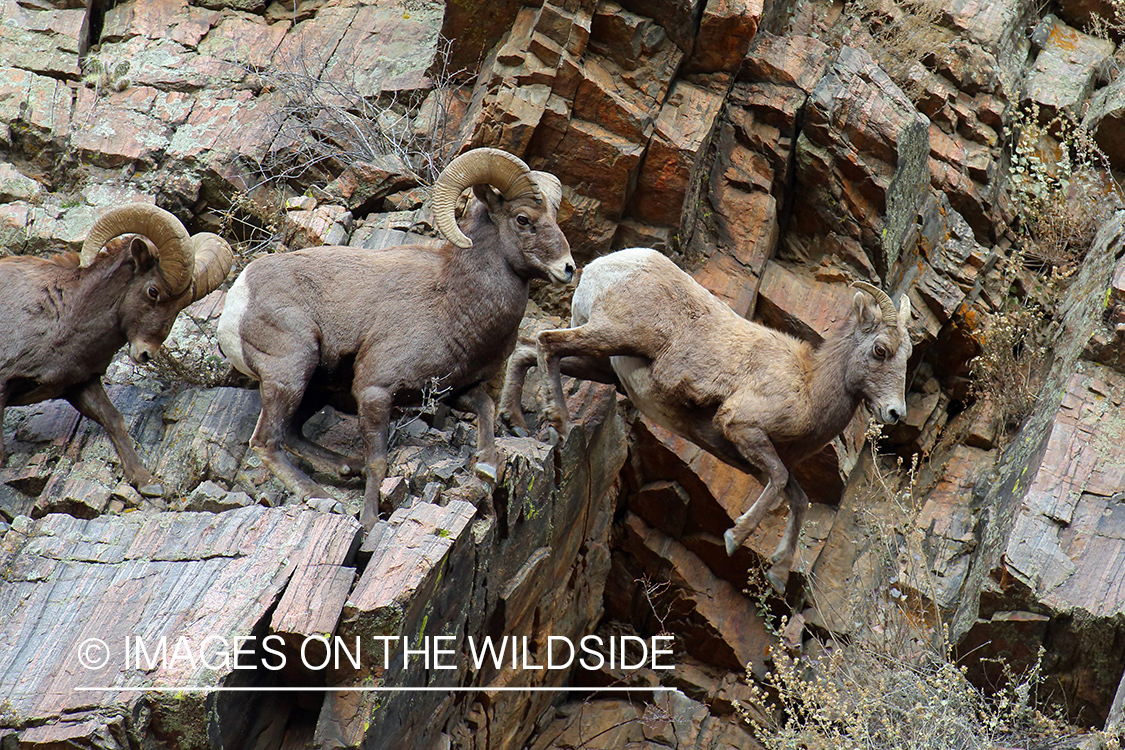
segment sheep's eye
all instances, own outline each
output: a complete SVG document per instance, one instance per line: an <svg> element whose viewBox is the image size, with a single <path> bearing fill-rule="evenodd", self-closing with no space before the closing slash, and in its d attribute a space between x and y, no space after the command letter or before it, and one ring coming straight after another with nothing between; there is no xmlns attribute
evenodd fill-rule
<svg viewBox="0 0 1125 750"><path fill-rule="evenodd" d="M881 360L885 360L888 354L887 349L881 344L876 343L873 348L873 354L877 359Z"/></svg>
<svg viewBox="0 0 1125 750"><path fill-rule="evenodd" d="M528 226L530 223L530 221L526 215L519 214L521 215L517 215L517 223L522 226Z"/></svg>
<svg viewBox="0 0 1125 750"><path fill-rule="evenodd" d="M159 301L159 290L154 286L150 286L147 291L147 294L150 299L154 301Z"/></svg>

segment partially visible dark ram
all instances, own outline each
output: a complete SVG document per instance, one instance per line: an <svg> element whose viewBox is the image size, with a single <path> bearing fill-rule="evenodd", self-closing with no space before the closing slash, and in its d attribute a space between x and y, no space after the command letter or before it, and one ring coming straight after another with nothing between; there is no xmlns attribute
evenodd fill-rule
<svg viewBox="0 0 1125 750"><path fill-rule="evenodd" d="M216 288L228 274L233 258L229 244L216 235L204 232L191 237L178 219L168 212L151 204L137 203L111 209L95 222L80 252L44 258L16 256L0 259L0 423L5 407L62 398L106 429L121 460L125 478L145 495L163 495L163 488L143 465L125 429L123 417L107 397L101 379L116 352L127 343L130 356L139 364L151 360L168 334L178 312ZM0 429L0 467L8 456Z"/></svg>

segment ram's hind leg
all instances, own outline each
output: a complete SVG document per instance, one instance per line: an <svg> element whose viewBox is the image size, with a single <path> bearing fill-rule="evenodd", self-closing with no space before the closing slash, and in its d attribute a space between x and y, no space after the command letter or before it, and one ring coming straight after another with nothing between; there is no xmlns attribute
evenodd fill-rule
<svg viewBox="0 0 1125 750"><path fill-rule="evenodd" d="M564 438L569 430L569 416L561 384L563 358L576 358L573 367L591 373L604 373L606 369L594 361L616 355L638 356L638 352L608 329L593 322L588 322L575 328L542 331L538 337L538 365L545 380L545 402L544 415L555 430ZM593 377L598 381L604 378Z"/></svg>
<svg viewBox="0 0 1125 750"><path fill-rule="evenodd" d="M363 463L361 459L336 452L305 438L302 432L303 425L324 407L323 399L310 398L311 394L306 392L301 404L290 421L285 440L286 445L289 450L305 459L317 469L326 473L346 477L362 475Z"/></svg>
<svg viewBox="0 0 1125 750"><path fill-rule="evenodd" d="M64 393L64 397L83 415L91 419L105 428L121 460L124 477L143 495L157 497L163 495L164 489L144 465L136 451L132 440L127 433L122 415L109 399L98 376L84 385Z"/></svg>
<svg viewBox="0 0 1125 750"><path fill-rule="evenodd" d="M536 348L525 345L519 345L509 358L507 365L504 384L500 400L499 417L516 434L527 435L528 429L522 410L522 400L524 384L528 370L536 364L537 357Z"/></svg>
<svg viewBox="0 0 1125 750"><path fill-rule="evenodd" d="M261 387L262 409L254 432L250 440L250 446L270 470L294 495L303 500L312 497L331 497L324 489L291 463L283 446L300 394L294 392L292 388L274 382L262 382Z"/></svg>

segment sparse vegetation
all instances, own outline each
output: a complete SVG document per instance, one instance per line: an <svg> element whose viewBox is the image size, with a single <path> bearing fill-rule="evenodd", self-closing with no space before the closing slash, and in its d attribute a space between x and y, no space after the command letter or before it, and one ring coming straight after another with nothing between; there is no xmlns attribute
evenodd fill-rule
<svg viewBox="0 0 1125 750"><path fill-rule="evenodd" d="M1037 403L1041 378L1058 332L1057 308L1071 278L1084 258L1098 227L1123 205L1120 186L1115 182L1103 156L1087 132L1064 111L1050 117L1032 102L1012 111L1007 128L1010 151L1009 193L1016 220L1010 227L1015 243L998 265L990 289L998 309L984 319L979 335L980 353L971 363L974 394L980 402L988 402L1008 430L1016 429Z"/></svg>
<svg viewBox="0 0 1125 750"><path fill-rule="evenodd" d="M854 0L845 4L844 16L835 24L833 38L826 40L834 46L845 45L867 49L876 59L881 67L912 101L916 101L924 90L915 72L926 62L935 60L949 44L951 36L938 25L945 6L937 0Z"/></svg>
<svg viewBox="0 0 1125 750"><path fill-rule="evenodd" d="M390 159L425 185L431 184L453 157L458 123L453 114L459 89L457 78L463 71L450 70L448 63L451 41L440 38L436 61L431 72L429 93L365 90L349 77L350 66L338 65L326 72L317 54L298 54L260 70L247 68L262 91L281 95L283 103L272 113L268 129L276 134L265 160L253 166L256 182L232 196L223 217L223 229L244 242L243 254L280 249L284 238L284 205L287 198L301 193L319 197L325 184L337 177L349 164Z"/></svg>
<svg viewBox="0 0 1125 750"><path fill-rule="evenodd" d="M927 551L932 541L914 521L919 506L921 466L887 468L872 449L865 471L863 512L857 523L867 544L869 579L840 602L849 612L830 611L817 605L818 630L798 620L781 619L775 630L780 644L771 649L772 666L763 686L746 673L757 706L737 706L740 714L767 750L994 750L999 747L1048 748L1078 732L1042 710L1036 696L1043 679L1039 662L1023 673L1001 666L1007 680L993 692L971 683L966 665L958 665L940 607ZM844 625L847 634L829 635L818 626L833 622Z"/></svg>

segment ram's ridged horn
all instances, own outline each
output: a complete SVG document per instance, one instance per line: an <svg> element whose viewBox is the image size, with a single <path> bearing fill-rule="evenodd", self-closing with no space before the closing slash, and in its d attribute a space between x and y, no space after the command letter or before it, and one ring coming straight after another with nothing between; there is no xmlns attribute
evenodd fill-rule
<svg viewBox="0 0 1125 750"><path fill-rule="evenodd" d="M904 292L900 297L897 320L900 326L905 327L907 326L910 320L911 310L911 305L909 297Z"/></svg>
<svg viewBox="0 0 1125 750"><path fill-rule="evenodd" d="M546 172L538 171L532 171L531 176L538 186L544 197L548 205L551 206L553 212L557 214L561 204L562 194L562 188L560 180L554 175Z"/></svg>
<svg viewBox="0 0 1125 750"><path fill-rule="evenodd" d="M233 264L233 252L228 242L219 236L212 233L204 232L191 236L194 257L193 302L200 299L216 289L226 278Z"/></svg>
<svg viewBox="0 0 1125 750"><path fill-rule="evenodd" d="M462 191L476 184L487 183L497 188L506 200L512 200L529 195L543 201L543 195L532 176L529 167L519 158L502 150L491 148L478 148L460 155L445 168L434 185L432 193L432 210L436 228L447 239L455 245L462 248L471 247L473 243L458 227L455 214L456 202Z"/></svg>
<svg viewBox="0 0 1125 750"><path fill-rule="evenodd" d="M884 291L873 285L867 282L861 281L854 281L851 286L866 292L873 296L878 303L881 310L884 323L889 326L894 327L898 327L898 314L893 301Z"/></svg>
<svg viewBox="0 0 1125 750"><path fill-rule="evenodd" d="M134 203L112 209L99 217L91 228L80 252L80 265L85 268L92 263L97 254L108 241L121 235L133 233L145 236L156 246L160 273L175 295L182 293L192 281L194 257L188 232L174 215L154 205L146 203Z"/></svg>

